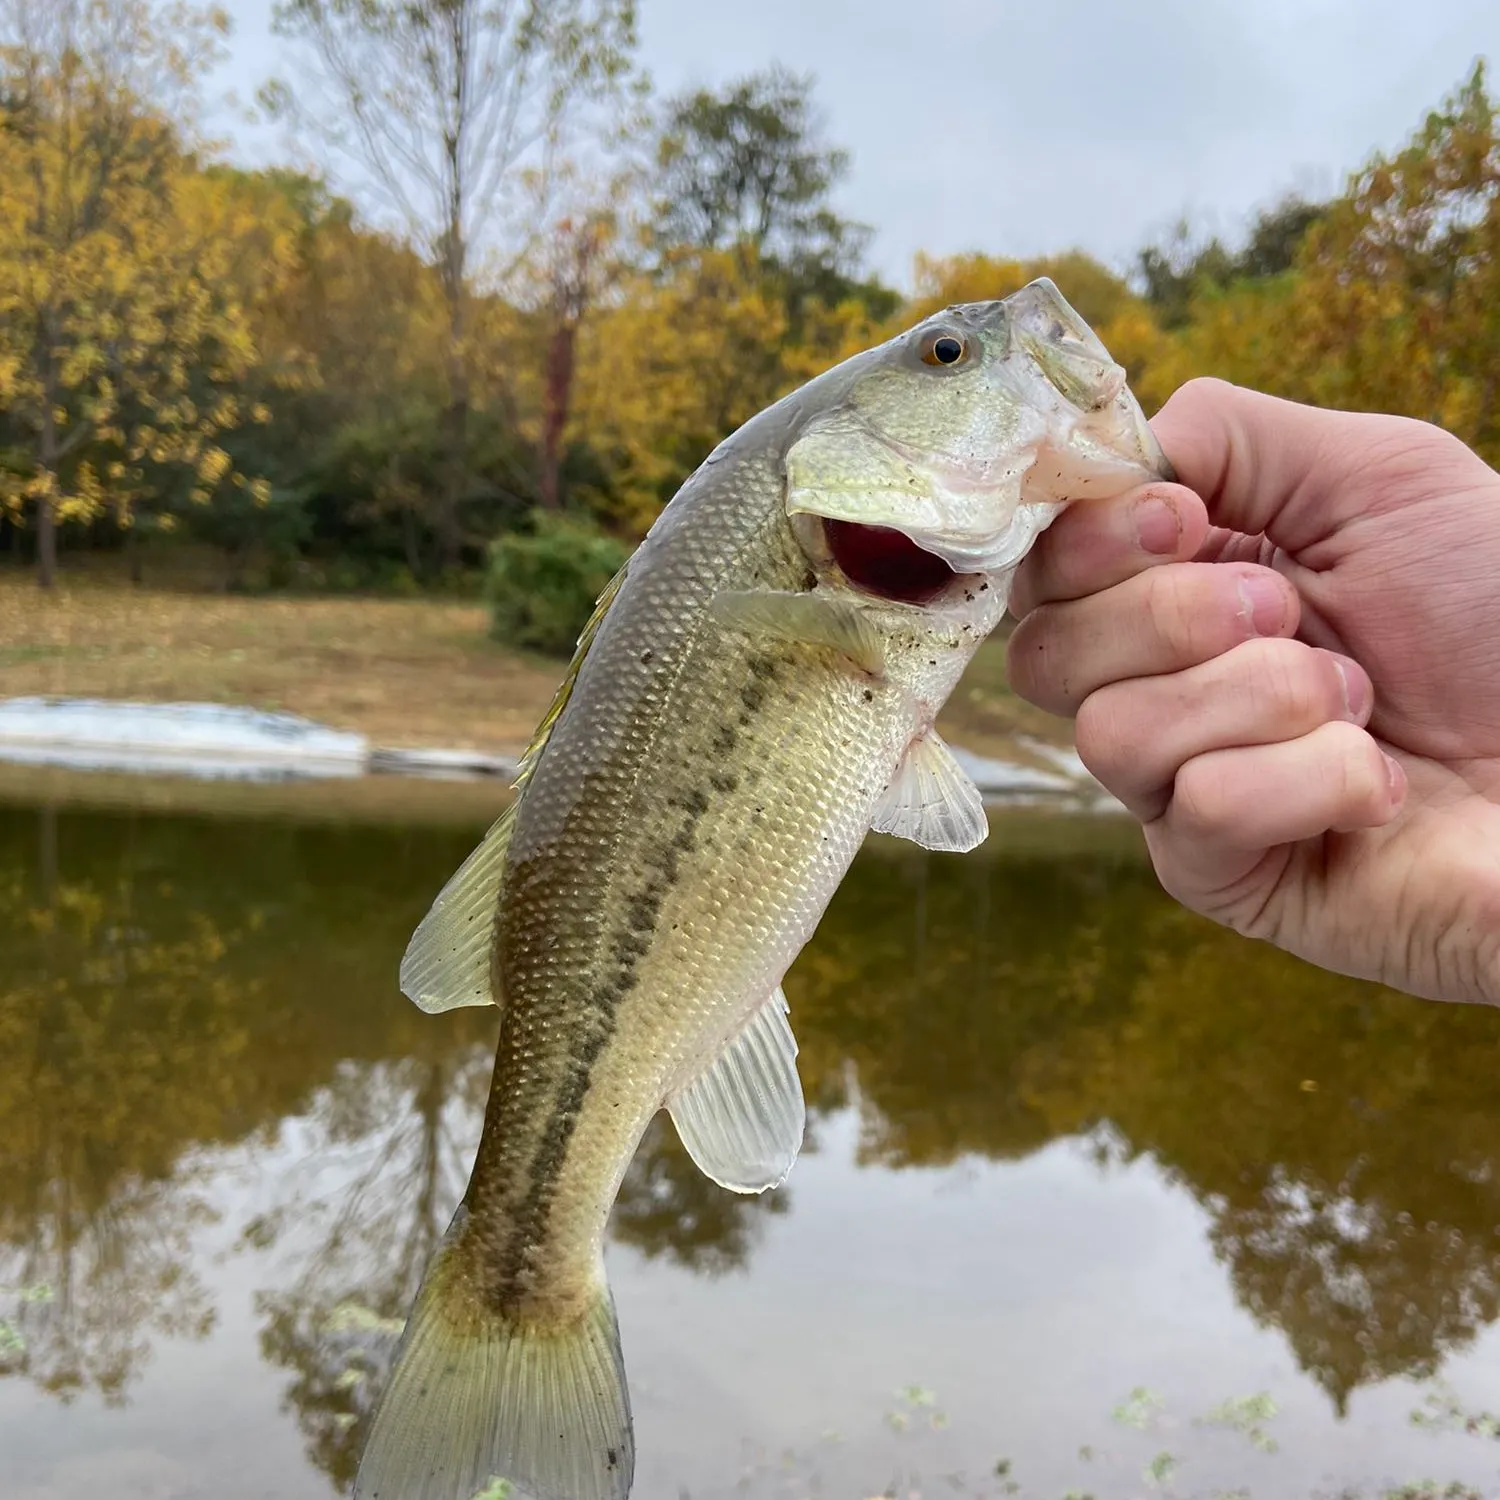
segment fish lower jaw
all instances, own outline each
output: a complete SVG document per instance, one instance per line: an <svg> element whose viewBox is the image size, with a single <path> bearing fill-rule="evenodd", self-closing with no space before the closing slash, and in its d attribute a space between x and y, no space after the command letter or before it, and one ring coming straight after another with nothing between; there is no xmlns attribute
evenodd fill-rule
<svg viewBox="0 0 1500 1500"><path fill-rule="evenodd" d="M1008 573L1020 563L1037 537L1048 526L1064 506L1054 501L1033 502L1021 500L1012 502L1009 515L1004 523L987 530L955 530L937 531L916 527L897 527L915 545L939 558L957 575L991 575Z"/></svg>

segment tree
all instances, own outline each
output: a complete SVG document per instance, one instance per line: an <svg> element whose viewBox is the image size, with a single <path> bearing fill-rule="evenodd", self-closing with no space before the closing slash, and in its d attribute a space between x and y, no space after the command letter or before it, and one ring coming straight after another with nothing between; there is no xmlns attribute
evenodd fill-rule
<svg viewBox="0 0 1500 1500"><path fill-rule="evenodd" d="M575 421L605 457L611 472L608 494L596 497L595 507L624 529L641 535L683 481L722 438L785 393L869 340L872 329L857 304L810 309L796 338L780 288L748 244L733 250L677 250L652 274L641 273L629 281L618 301L590 321L579 338Z"/></svg>
<svg viewBox="0 0 1500 1500"><path fill-rule="evenodd" d="M827 203L831 191L848 175L849 152L826 144L812 100L813 78L794 74L779 65L732 83L720 94L701 89L678 97L667 104L658 144L657 236L662 245L722 250L747 242L763 260L793 265L811 260L837 264L857 259L868 237L868 228L838 217Z"/></svg>
<svg viewBox="0 0 1500 1500"><path fill-rule="evenodd" d="M900 299L874 279L860 279L860 265L870 237L870 227L839 215L830 199L849 174L850 153L828 144L812 97L813 79L777 65L729 84L721 93L697 89L667 103L657 137L653 239L659 254L669 260L674 251L750 248L756 265L779 282L796 335L809 302L829 307L850 298L860 301L873 319L888 317Z"/></svg>
<svg viewBox="0 0 1500 1500"><path fill-rule="evenodd" d="M446 310L447 454L439 519L441 562L457 562L462 540L460 506L467 480L472 392L470 310L476 261L483 251L526 244L531 231L529 187L542 175L571 117L622 86L634 44L634 0L522 0L501 6L486 0L280 0L275 14L281 33L305 42L316 58L327 108L307 116L354 170L358 187L372 191L439 276ZM285 108L291 96L283 89L276 100Z"/></svg>
<svg viewBox="0 0 1500 1500"><path fill-rule="evenodd" d="M1500 116L1481 62L1397 154L1375 157L1309 235L1299 259L1295 333L1289 359L1310 398L1329 404L1399 411L1444 425L1494 462L1500 458Z"/></svg>
<svg viewBox="0 0 1500 1500"><path fill-rule="evenodd" d="M281 266L273 235L256 234L261 257L250 265L243 254L252 228L231 190L196 173L173 121L191 122L196 86L227 24L221 12L140 0L5 0L0 7L0 389L9 459L0 469L0 499L17 516L29 506L37 522L39 582L54 580L58 520L91 518L108 507L128 526L135 506L174 483L195 500L234 471L217 437L243 417L235 387L256 358L243 307L244 278L273 280Z"/></svg>
<svg viewBox="0 0 1500 1500"><path fill-rule="evenodd" d="M541 250L542 305L547 324L545 367L543 373L537 493L544 508L555 510L562 506L562 463L575 386L577 342L583 320L624 273L624 263L619 253L618 221L602 194L597 204L556 220Z"/></svg>
<svg viewBox="0 0 1500 1500"><path fill-rule="evenodd" d="M1215 374L1295 399L1332 407L1396 412L1443 425L1493 462L1500 458L1500 112L1487 90L1484 67L1478 64L1465 82L1428 117L1406 146L1392 155L1378 155L1351 179L1344 193L1315 212L1299 239L1292 233L1301 215L1290 205L1264 219L1241 264L1254 258L1272 274L1195 283L1174 376ZM1295 237L1289 266L1286 245Z"/></svg>
<svg viewBox="0 0 1500 1500"><path fill-rule="evenodd" d="M1243 248L1234 252L1216 236L1199 240L1187 218L1177 221L1165 242L1144 247L1136 255L1135 276L1146 298L1167 328L1179 328L1191 321L1193 293L1202 288L1225 288L1237 281L1275 277L1290 269L1309 230L1324 216L1327 206L1291 194L1253 216Z"/></svg>

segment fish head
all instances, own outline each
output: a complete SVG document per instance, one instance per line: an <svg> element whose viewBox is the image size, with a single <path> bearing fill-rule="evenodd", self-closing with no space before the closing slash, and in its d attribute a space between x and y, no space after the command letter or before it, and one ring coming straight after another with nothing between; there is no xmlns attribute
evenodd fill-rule
<svg viewBox="0 0 1500 1500"><path fill-rule="evenodd" d="M857 582L875 580L875 592L920 603L958 575L1008 575L1063 506L1074 498L1114 496L1171 471L1118 364L1050 280L1040 278L1003 300L952 306L851 362L828 404L808 412L786 454L787 509L803 547L820 567L841 566ZM884 550L895 559L883 583L870 561ZM899 575L904 566L914 576L905 591Z"/></svg>

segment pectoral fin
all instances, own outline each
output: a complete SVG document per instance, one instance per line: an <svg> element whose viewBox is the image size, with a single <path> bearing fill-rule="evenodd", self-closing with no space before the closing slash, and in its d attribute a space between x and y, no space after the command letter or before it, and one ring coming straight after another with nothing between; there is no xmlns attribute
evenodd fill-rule
<svg viewBox="0 0 1500 1500"><path fill-rule="evenodd" d="M976 847L987 836L988 826L980 793L939 735L931 728L912 743L875 810L871 829L905 838L933 851L964 852Z"/></svg>
<svg viewBox="0 0 1500 1500"><path fill-rule="evenodd" d="M882 639L862 612L851 604L810 594L765 590L720 592L712 601L711 612L721 625L760 640L775 640L828 647L850 658L864 671L876 677L885 673L886 657Z"/></svg>
<svg viewBox="0 0 1500 1500"><path fill-rule="evenodd" d="M779 986L710 1067L697 1079L666 1101L684 1147L702 1171L721 1186L743 1193L758 1193L783 1183L800 1149L805 1125L805 1104L795 1064L797 1045L787 1018L787 1002Z"/></svg>

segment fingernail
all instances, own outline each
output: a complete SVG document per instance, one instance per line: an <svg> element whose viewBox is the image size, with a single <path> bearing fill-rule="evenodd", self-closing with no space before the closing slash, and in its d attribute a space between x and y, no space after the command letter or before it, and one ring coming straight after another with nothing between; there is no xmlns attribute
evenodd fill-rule
<svg viewBox="0 0 1500 1500"><path fill-rule="evenodd" d="M1369 705L1371 694L1369 681L1365 674L1352 663L1335 658L1334 662L1341 679L1345 703L1346 717L1352 721L1358 722L1362 720Z"/></svg>
<svg viewBox="0 0 1500 1500"><path fill-rule="evenodd" d="M1133 505L1133 518L1138 546L1147 553L1155 555L1169 555L1175 552L1182 536L1182 521L1176 506L1160 496L1147 495Z"/></svg>
<svg viewBox="0 0 1500 1500"><path fill-rule="evenodd" d="M1404 798L1407 788L1407 778L1403 768L1392 756L1385 755L1390 795L1393 804L1399 804Z"/></svg>
<svg viewBox="0 0 1500 1500"><path fill-rule="evenodd" d="M1279 634L1287 619L1287 601L1285 587L1275 577L1265 573L1253 573L1242 576L1237 583L1242 607L1242 614L1259 636L1274 636Z"/></svg>

